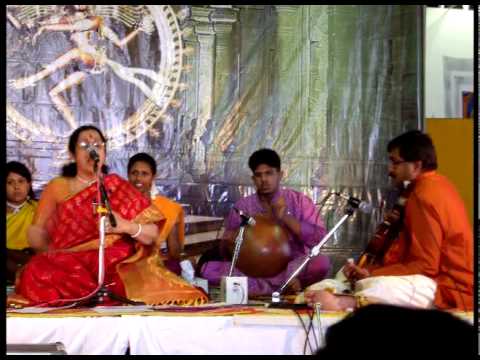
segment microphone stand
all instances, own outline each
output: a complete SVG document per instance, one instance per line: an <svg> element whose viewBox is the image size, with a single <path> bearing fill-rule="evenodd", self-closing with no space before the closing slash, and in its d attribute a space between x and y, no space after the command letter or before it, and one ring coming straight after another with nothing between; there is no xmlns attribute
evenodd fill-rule
<svg viewBox="0 0 480 360"><path fill-rule="evenodd" d="M234 249L233 256L228 276L231 277L233 272L233 270L238 259L239 254L241 246L243 242L244 233L246 225L248 225L248 219L241 217L240 229L235 241L235 245Z"/></svg>
<svg viewBox="0 0 480 360"><path fill-rule="evenodd" d="M99 289L88 301L89 305L95 306L104 304L108 298L118 301L125 304L138 305L144 303L130 300L114 293L107 288L104 282L105 278L105 264L104 260L105 246L105 227L106 215L108 214L110 223L114 227L116 227L116 220L111 209L104 183L103 174L100 173L98 177L97 186L97 191L101 194L99 203L94 203L95 209L95 213L99 215L99 241L98 264L98 281ZM94 172L97 173L98 163L98 159L95 159L94 166Z"/></svg>
<svg viewBox="0 0 480 360"><path fill-rule="evenodd" d="M279 305L281 301L280 297L281 293L285 290L286 286L299 274L311 259L319 254L321 248L330 238L343 223L353 214L355 209L358 208L359 204L358 202L352 201L349 200L348 205L345 210L345 214L337 223L321 240L318 244L311 249L309 254L302 263L278 290L272 293L272 306Z"/></svg>
<svg viewBox="0 0 480 360"><path fill-rule="evenodd" d="M246 276L232 276L236 263L238 259L246 225L255 223L253 219L245 216L244 217L240 211L239 213L241 220L239 231L235 241L235 246L228 276L221 276L220 289L222 301L224 301L228 304L246 304L248 301L248 280Z"/></svg>

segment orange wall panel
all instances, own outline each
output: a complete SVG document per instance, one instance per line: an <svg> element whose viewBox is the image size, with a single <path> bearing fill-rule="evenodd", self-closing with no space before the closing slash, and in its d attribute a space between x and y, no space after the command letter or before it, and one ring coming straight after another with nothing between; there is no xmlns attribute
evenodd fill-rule
<svg viewBox="0 0 480 360"><path fill-rule="evenodd" d="M437 151L438 171L449 178L455 185L464 201L467 211L469 215L471 224L473 224L474 194L473 167L474 156L473 151L473 119L459 119L431 118L426 120L426 132L431 136Z"/></svg>

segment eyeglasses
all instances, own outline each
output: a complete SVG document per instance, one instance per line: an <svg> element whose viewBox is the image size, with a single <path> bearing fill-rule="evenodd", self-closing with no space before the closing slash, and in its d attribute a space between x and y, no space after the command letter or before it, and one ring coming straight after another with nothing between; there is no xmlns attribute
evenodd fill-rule
<svg viewBox="0 0 480 360"><path fill-rule="evenodd" d="M85 150L91 147L93 147L98 150L101 148L102 148L106 145L105 144L104 142L96 143L98 142L91 143L83 142L83 141L78 144L78 146L81 148Z"/></svg>
<svg viewBox="0 0 480 360"><path fill-rule="evenodd" d="M389 163L394 166L397 166L408 161L404 160L395 160L389 159Z"/></svg>

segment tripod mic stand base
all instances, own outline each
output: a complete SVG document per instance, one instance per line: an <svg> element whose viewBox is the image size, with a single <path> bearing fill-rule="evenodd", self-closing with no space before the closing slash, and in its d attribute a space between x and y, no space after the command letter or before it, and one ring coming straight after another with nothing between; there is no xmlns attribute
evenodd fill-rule
<svg viewBox="0 0 480 360"><path fill-rule="evenodd" d="M137 302L116 294L109 290L103 285L97 292L96 294L89 299L86 300L86 305L91 307L100 306L123 305L127 304L128 305L146 305L142 302Z"/></svg>
<svg viewBox="0 0 480 360"><path fill-rule="evenodd" d="M272 293L272 303L279 303L281 301L280 298L280 293L276 291Z"/></svg>
<svg viewBox="0 0 480 360"><path fill-rule="evenodd" d="M292 303L281 301L283 302L274 302L267 304L266 305L267 308L289 309L312 309L305 303Z"/></svg>
<svg viewBox="0 0 480 360"><path fill-rule="evenodd" d="M272 293L271 303L264 305L268 308L273 308L294 309L303 309L308 308L308 305L304 303L293 303L285 301L282 301L280 293L276 291Z"/></svg>

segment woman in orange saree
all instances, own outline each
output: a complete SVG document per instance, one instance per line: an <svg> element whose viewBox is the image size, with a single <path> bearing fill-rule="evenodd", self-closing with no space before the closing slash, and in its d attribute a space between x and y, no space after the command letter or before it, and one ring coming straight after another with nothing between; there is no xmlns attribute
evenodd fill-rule
<svg viewBox="0 0 480 360"><path fill-rule="evenodd" d="M180 276L182 270L180 264L180 255L184 247L185 234L184 233L184 212L182 206L166 197L159 195L155 185L155 178L157 171L157 165L155 159L147 153L137 153L129 159L127 167L128 178L129 182L147 198L159 208L163 210L163 214L166 218L166 223L164 228L167 238L166 242L162 244L162 253L166 267L173 272Z"/></svg>
<svg viewBox="0 0 480 360"><path fill-rule="evenodd" d="M64 170L64 176L53 179L46 187L41 197L29 234L30 245L38 252L17 276L16 293L7 300L10 304L33 305L63 305L68 300L87 296L97 288L98 266L98 216L93 211L92 202L97 199L97 174L93 169L93 161L86 150L96 146L100 159L98 168L104 169L105 153L105 139L101 131L92 126L83 126L74 131L69 141L69 151L76 162ZM200 290L190 285L164 267L159 250L168 235L163 230L167 220L160 209L151 203L130 184L115 174L104 176L104 184L109 196L110 204L118 225L106 224L105 253L105 286L114 294L148 304L166 304L191 305L207 302L207 296Z"/></svg>

